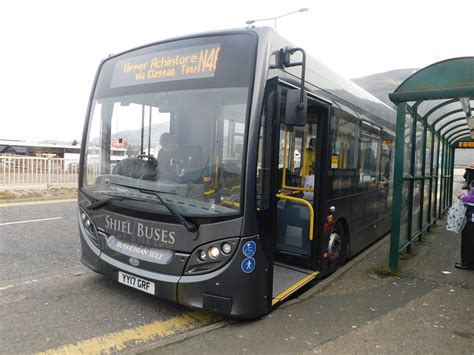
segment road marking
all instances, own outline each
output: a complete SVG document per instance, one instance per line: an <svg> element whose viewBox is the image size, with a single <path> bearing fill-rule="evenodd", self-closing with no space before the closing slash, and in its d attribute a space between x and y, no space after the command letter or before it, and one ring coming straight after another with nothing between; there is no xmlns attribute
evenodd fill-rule
<svg viewBox="0 0 474 355"><path fill-rule="evenodd" d="M77 202L77 198L72 198L74 199L70 199L50 200L35 201L23 202L14 202L0 203L0 208L10 207L15 206L23 206L36 205L51 204Z"/></svg>
<svg viewBox="0 0 474 355"><path fill-rule="evenodd" d="M0 287L0 291L1 291L14 287L14 285L6 285L8 286Z"/></svg>
<svg viewBox="0 0 474 355"><path fill-rule="evenodd" d="M3 223L0 223L0 226L10 225L27 223L31 223L45 221L56 220L64 218L62 217L54 217L50 218L47 218L32 220L19 221Z"/></svg>
<svg viewBox="0 0 474 355"><path fill-rule="evenodd" d="M38 354L83 354L114 353L123 350L129 346L142 344L155 338L159 337L163 338L169 336L188 330L204 326L218 319L216 316L198 311L194 311L163 321L156 321L146 325L115 332L77 342L77 343L66 345L53 349Z"/></svg>
<svg viewBox="0 0 474 355"><path fill-rule="evenodd" d="M67 268L63 269L62 273L53 274L45 273L37 275L32 279L27 279L22 281L18 281L15 283L4 285L0 285L0 292L8 289L37 284L38 283L42 283L56 279L61 278L65 279L74 277L75 278L82 275L86 274L88 270L84 269L86 268L80 264ZM12 282L13 280L8 281Z"/></svg>

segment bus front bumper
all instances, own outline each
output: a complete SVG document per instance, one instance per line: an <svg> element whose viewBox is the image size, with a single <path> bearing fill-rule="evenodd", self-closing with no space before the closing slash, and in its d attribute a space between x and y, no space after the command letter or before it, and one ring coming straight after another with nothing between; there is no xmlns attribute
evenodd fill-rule
<svg viewBox="0 0 474 355"><path fill-rule="evenodd" d="M119 282L119 271L124 272L130 275L138 277L154 283L154 296L194 308L207 310L211 312L223 315L241 318L256 318L268 312L271 307L271 301L268 296L268 263L264 254L258 238L253 239L257 245L257 251L254 257L256 266L252 273L242 273L242 264L244 257L240 253L236 253L228 263L218 270L201 275L183 276L168 275L141 269L117 260L100 251L85 235L81 232L82 254L81 261L92 270L102 274L107 278ZM241 238L239 249L248 241L253 238Z"/></svg>

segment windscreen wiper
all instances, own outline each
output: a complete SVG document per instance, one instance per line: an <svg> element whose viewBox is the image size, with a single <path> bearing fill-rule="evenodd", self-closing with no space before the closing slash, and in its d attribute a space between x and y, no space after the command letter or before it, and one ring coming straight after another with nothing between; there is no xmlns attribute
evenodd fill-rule
<svg viewBox="0 0 474 355"><path fill-rule="evenodd" d="M124 198L120 197L111 196L100 200L98 200L92 203L85 208L88 210L95 210L102 207L102 206L107 205L110 201L115 200L123 201Z"/></svg>
<svg viewBox="0 0 474 355"><path fill-rule="evenodd" d="M140 201L144 201L144 199L135 197L125 196L117 194L111 194L107 192L108 193L106 193L108 197L100 200L97 200L86 207L86 209L91 210L95 210L100 208L108 204L112 201L120 201L129 200Z"/></svg>
<svg viewBox="0 0 474 355"><path fill-rule="evenodd" d="M163 206L168 209L168 210L180 223L188 232L195 233L197 229L196 225L186 219L163 199L160 195L161 193L165 194L169 194L176 195L176 193L164 191L158 191L145 189L138 187L108 181L106 184L118 186L133 189L145 194L150 194L158 198L158 199Z"/></svg>
<svg viewBox="0 0 474 355"><path fill-rule="evenodd" d="M150 194L156 196L163 206L165 206L169 211L180 223L188 232L194 233L198 230L197 229L196 225L191 222L187 220L170 205L160 196L160 192L155 191L151 190L146 190L140 189L139 191L146 194Z"/></svg>

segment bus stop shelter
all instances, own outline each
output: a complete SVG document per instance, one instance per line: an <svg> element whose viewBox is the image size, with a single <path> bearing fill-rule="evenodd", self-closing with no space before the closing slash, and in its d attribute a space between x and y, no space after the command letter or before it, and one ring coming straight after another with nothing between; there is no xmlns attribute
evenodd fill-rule
<svg viewBox="0 0 474 355"><path fill-rule="evenodd" d="M474 148L474 57L463 57L445 60L426 67L416 72L404 81L389 97L397 107L396 137L395 146L390 254L390 268L394 271L398 269L400 251L409 250L411 244L422 236L449 207L452 203L454 159L455 148Z"/></svg>

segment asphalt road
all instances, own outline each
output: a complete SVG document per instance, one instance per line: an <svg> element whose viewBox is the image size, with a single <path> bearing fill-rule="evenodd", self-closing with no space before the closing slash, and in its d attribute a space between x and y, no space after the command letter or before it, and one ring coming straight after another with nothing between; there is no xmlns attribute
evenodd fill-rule
<svg viewBox="0 0 474 355"><path fill-rule="evenodd" d="M66 202L0 207L0 353L26 353L48 351L68 353L72 352L129 351L174 335L197 329L216 321L215 317L170 303L108 280L84 267L80 262L80 243L77 222L77 208L75 202Z"/></svg>

